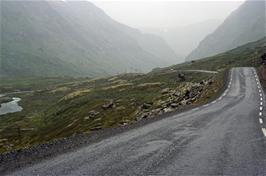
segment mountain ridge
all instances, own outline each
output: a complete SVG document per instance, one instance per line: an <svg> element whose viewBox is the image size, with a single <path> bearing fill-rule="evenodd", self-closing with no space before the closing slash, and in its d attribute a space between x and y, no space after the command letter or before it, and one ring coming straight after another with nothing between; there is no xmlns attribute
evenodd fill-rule
<svg viewBox="0 0 266 176"><path fill-rule="evenodd" d="M1 34L2 38L1 55L1 69L0 74L7 76L91 76L89 77L107 75L136 70L140 72L146 72L150 70L154 67L170 65L176 62L176 57L174 53L163 40L158 40L154 36L151 41L162 47L155 49L158 46L147 45L147 37L139 31L117 22L105 14L104 11L89 2L37 1L39 2L15 1L9 2L1 1L1 8L2 26Z"/></svg>
<svg viewBox="0 0 266 176"><path fill-rule="evenodd" d="M197 59L214 55L234 48L242 45L246 43L252 42L258 40L266 35L265 30L265 22L266 24L265 15L265 1L245 1L240 7L230 14L220 26L211 34L207 36L199 43L198 47L189 54L186 59L187 61Z"/></svg>

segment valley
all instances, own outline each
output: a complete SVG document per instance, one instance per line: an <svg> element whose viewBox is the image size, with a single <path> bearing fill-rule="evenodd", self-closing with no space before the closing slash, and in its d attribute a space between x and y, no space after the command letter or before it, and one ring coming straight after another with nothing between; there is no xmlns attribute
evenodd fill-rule
<svg viewBox="0 0 266 176"><path fill-rule="evenodd" d="M1 21L0 40L0 175L44 175L173 175L265 175L266 161L266 115L265 107L266 77L266 54L265 1L225 2L154 2L122 2L58 1L14 1L0 1L0 17Z"/></svg>

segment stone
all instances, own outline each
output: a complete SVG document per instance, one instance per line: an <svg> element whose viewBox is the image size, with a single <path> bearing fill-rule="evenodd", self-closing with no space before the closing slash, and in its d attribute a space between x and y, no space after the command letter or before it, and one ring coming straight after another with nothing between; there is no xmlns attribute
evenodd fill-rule
<svg viewBox="0 0 266 176"><path fill-rule="evenodd" d="M173 94L173 96L178 97L182 96L180 95L182 94L178 91L175 91Z"/></svg>
<svg viewBox="0 0 266 176"><path fill-rule="evenodd" d="M150 103L144 103L141 107L141 109L148 109L152 107L152 104Z"/></svg>
<svg viewBox="0 0 266 176"><path fill-rule="evenodd" d="M109 109L116 107L115 106L114 101L112 100L110 100L110 102L106 104L102 105L102 109L106 110Z"/></svg>
<svg viewBox="0 0 266 176"><path fill-rule="evenodd" d="M188 104L188 100L185 100L185 99L181 101L180 104L180 105L184 105L183 106Z"/></svg>
<svg viewBox="0 0 266 176"><path fill-rule="evenodd" d="M88 116L84 117L84 120L89 120L90 118L91 117Z"/></svg>
<svg viewBox="0 0 266 176"><path fill-rule="evenodd" d="M171 106L173 108L177 108L179 105L176 103L172 103Z"/></svg>
<svg viewBox="0 0 266 176"><path fill-rule="evenodd" d="M178 80L181 81L185 81L186 79L184 74L183 73L179 73L178 76Z"/></svg>
<svg viewBox="0 0 266 176"><path fill-rule="evenodd" d="M172 108L164 108L163 110L165 113L170 112L174 111L173 110Z"/></svg>
<svg viewBox="0 0 266 176"><path fill-rule="evenodd" d="M168 94L170 92L170 88L166 88L162 90L161 93L162 94Z"/></svg>
<svg viewBox="0 0 266 176"><path fill-rule="evenodd" d="M99 113L99 112L93 110L89 112L89 117L92 118L96 117Z"/></svg>
<svg viewBox="0 0 266 176"><path fill-rule="evenodd" d="M208 83L210 85L214 84L213 83L213 80L209 80Z"/></svg>

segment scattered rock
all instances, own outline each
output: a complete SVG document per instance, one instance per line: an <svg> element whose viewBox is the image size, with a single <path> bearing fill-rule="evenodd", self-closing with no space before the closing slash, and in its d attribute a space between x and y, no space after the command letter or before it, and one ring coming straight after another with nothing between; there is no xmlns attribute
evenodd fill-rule
<svg viewBox="0 0 266 176"><path fill-rule="evenodd" d="M91 118L94 118L100 113L98 112L93 110L89 112L89 116L87 117Z"/></svg>
<svg viewBox="0 0 266 176"><path fill-rule="evenodd" d="M115 109L117 110L123 110L127 109L123 106L120 106Z"/></svg>
<svg viewBox="0 0 266 176"><path fill-rule="evenodd" d="M151 113L145 113L141 115L141 119L146 118L148 118L150 114Z"/></svg>
<svg viewBox="0 0 266 176"><path fill-rule="evenodd" d="M102 109L106 110L109 109L116 107L115 106L115 104L113 100L110 100L110 102L106 104L102 105Z"/></svg>
<svg viewBox="0 0 266 176"><path fill-rule="evenodd" d="M178 91L175 91L173 94L173 96L178 97L182 96L180 95L182 94Z"/></svg>
<svg viewBox="0 0 266 176"><path fill-rule="evenodd" d="M170 88L166 88L162 90L161 93L162 94L168 94L170 92Z"/></svg>
<svg viewBox="0 0 266 176"><path fill-rule="evenodd" d="M183 106L188 104L188 100L185 100L185 99L181 101L180 104L180 105L184 105Z"/></svg>
<svg viewBox="0 0 266 176"><path fill-rule="evenodd" d="M165 113L174 111L174 109L170 108L164 108L163 110Z"/></svg>
<svg viewBox="0 0 266 176"><path fill-rule="evenodd" d="M208 85L212 85L213 84L213 80L209 80L208 83Z"/></svg>
<svg viewBox="0 0 266 176"><path fill-rule="evenodd" d="M88 116L84 117L84 120L89 120L90 118L91 117Z"/></svg>
<svg viewBox="0 0 266 176"><path fill-rule="evenodd" d="M171 106L173 108L177 108L179 105L176 103L172 103Z"/></svg>
<svg viewBox="0 0 266 176"><path fill-rule="evenodd" d="M183 73L179 73L178 76L178 81L185 81L186 79L184 74Z"/></svg>
<svg viewBox="0 0 266 176"><path fill-rule="evenodd" d="M103 128L100 126L96 126L98 127L94 127L89 130L93 131L100 130Z"/></svg>
<svg viewBox="0 0 266 176"><path fill-rule="evenodd" d="M152 103L144 103L141 107L141 109L150 109L152 107Z"/></svg>

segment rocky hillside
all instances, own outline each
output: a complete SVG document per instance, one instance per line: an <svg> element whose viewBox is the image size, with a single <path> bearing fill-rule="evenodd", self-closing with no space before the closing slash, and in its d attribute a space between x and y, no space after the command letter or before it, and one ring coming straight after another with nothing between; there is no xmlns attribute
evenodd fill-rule
<svg viewBox="0 0 266 176"><path fill-rule="evenodd" d="M91 76L95 76L113 74L131 71L136 71L140 72L147 71L155 67L170 65L176 62L177 59L174 53L161 38L151 35L142 34L140 31L126 26L115 21L108 16L100 9L89 2L83 1L76 2L72 1L65 2L61 1L1 1L1 66L0 75L5 76Z"/></svg>
<svg viewBox="0 0 266 176"><path fill-rule="evenodd" d="M201 41L197 48L188 55L187 60L193 60L202 58L218 54L250 42L259 40L266 35L266 31L265 26L266 22L265 11L265 1L251 1L249 0L245 2L236 10L211 34Z"/></svg>

